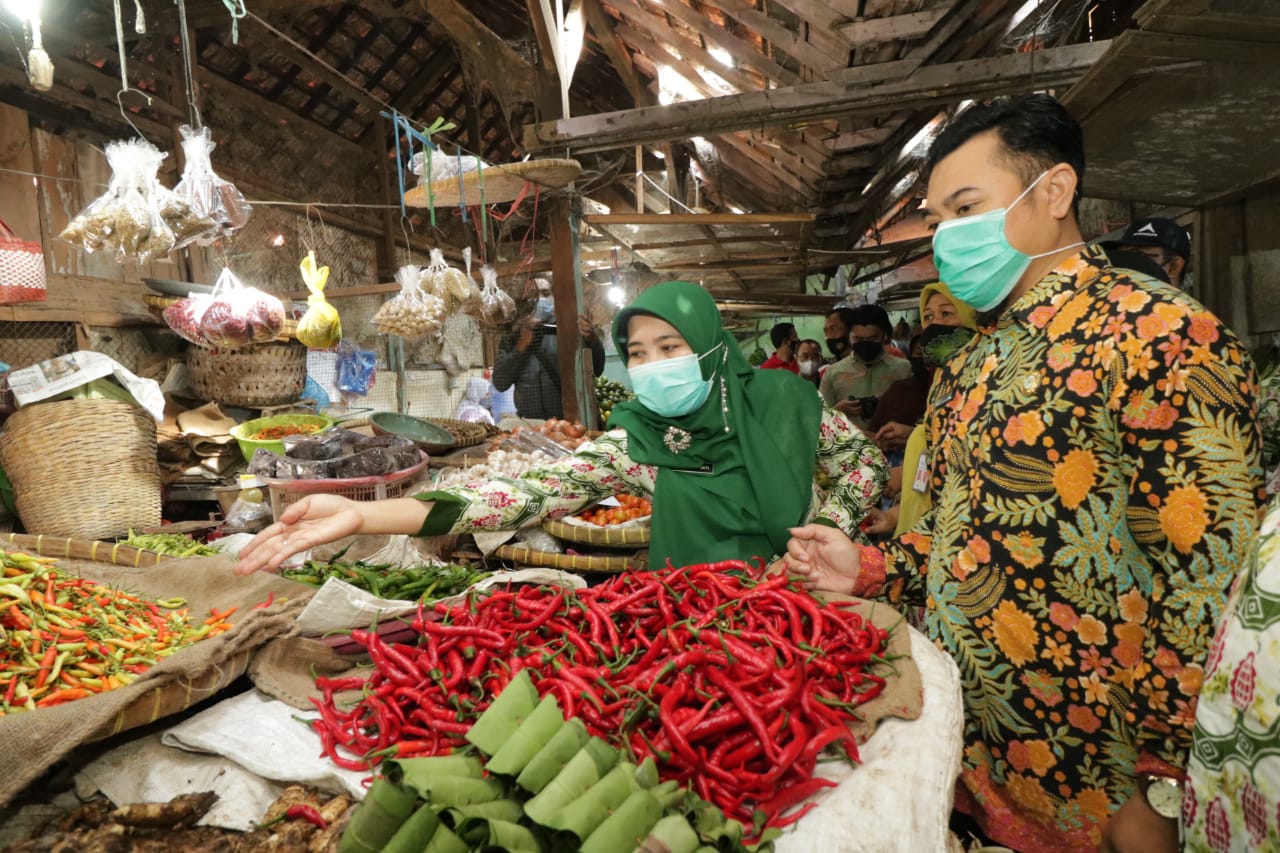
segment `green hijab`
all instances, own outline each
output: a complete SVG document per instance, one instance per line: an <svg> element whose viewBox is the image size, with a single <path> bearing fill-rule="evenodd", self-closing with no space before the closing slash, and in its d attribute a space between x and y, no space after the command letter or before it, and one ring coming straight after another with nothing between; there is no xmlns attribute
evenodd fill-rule
<svg viewBox="0 0 1280 853"><path fill-rule="evenodd" d="M656 414L636 400L615 407L608 426L626 429L629 454L635 461L657 467L649 564L679 566L730 559L766 558L785 552L789 528L804 523L810 503L823 405L809 383L788 371L754 369L749 365L735 340L723 327L714 299L700 286L687 282L666 282L650 288L617 315L613 328L613 340L626 363L628 320L637 313L659 317L676 328L699 357L703 377L714 382L706 403L688 415L670 419Z"/></svg>

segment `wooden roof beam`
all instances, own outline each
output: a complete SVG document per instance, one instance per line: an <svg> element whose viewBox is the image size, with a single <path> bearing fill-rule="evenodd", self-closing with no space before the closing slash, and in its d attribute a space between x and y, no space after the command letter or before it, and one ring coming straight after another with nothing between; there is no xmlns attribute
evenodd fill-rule
<svg viewBox="0 0 1280 853"><path fill-rule="evenodd" d="M634 22L635 26L624 24L615 27L615 32L630 46L646 55L655 66L662 64L670 65L709 97L715 95L693 65L713 73L741 91L754 91L759 89L759 82L743 74L737 69L724 67L705 49L679 34L661 18L647 13L631 0L619 0L619 8L623 9L624 19ZM631 3L624 9L622 3Z"/></svg>
<svg viewBox="0 0 1280 853"><path fill-rule="evenodd" d="M852 47L857 48L886 42L912 40L920 38L928 34L951 9L951 6L942 6L930 10L876 18L863 18L835 25L833 29L842 35Z"/></svg>
<svg viewBox="0 0 1280 853"><path fill-rule="evenodd" d="M643 214L635 213L603 214L589 214L582 217L585 223L594 227L621 225L650 226L701 226L708 225L731 226L793 224L813 222L814 214L802 212L775 212L771 213L717 214Z"/></svg>
<svg viewBox="0 0 1280 853"><path fill-rule="evenodd" d="M808 40L801 34L795 33L776 19L757 9L747 0L701 0L705 5L713 7L755 31L774 46L813 71L816 78L825 78L830 70L845 68L848 64L848 45L841 40L832 37L826 29L816 28L808 29Z"/></svg>
<svg viewBox="0 0 1280 853"><path fill-rule="evenodd" d="M1096 42L991 58L922 66L902 80L883 79L898 62L864 67L844 81L833 80L792 87L566 119L526 127L525 147L531 150L566 147L579 153L737 131L755 127L794 124L843 116L867 117L902 110L941 106L962 98L990 97L999 94L1065 86L1079 79L1108 49L1110 42Z"/></svg>
<svg viewBox="0 0 1280 853"><path fill-rule="evenodd" d="M801 82L801 77L778 64L757 50L753 44L737 37L722 27L715 25L703 14L680 0L646 0L698 33L711 45L718 47L725 51L738 63L754 70L767 78L786 85L794 85Z"/></svg>

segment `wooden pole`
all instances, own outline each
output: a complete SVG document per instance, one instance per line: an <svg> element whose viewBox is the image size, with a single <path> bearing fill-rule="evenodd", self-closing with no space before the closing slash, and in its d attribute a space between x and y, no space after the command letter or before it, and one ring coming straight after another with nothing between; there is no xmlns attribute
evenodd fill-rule
<svg viewBox="0 0 1280 853"><path fill-rule="evenodd" d="M578 288L578 267L576 262L573 231L570 220L570 204L568 198L556 196L549 205L549 215L552 262L552 282L558 331L557 344L563 416L571 420L581 420L584 415L583 398L580 387L581 337L577 330L579 309Z"/></svg>

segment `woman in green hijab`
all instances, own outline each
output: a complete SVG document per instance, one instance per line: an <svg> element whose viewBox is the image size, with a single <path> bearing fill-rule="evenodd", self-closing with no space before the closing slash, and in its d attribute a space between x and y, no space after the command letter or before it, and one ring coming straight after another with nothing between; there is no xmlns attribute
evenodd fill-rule
<svg viewBox="0 0 1280 853"><path fill-rule="evenodd" d="M612 335L629 373L638 399L613 409L608 432L568 456L516 479L504 478L420 494L413 499L360 503L329 495L314 495L293 505L242 552L238 573L277 568L289 555L355 533L416 533L434 535L512 530L567 515L617 493L632 493L653 499L650 565L683 565L729 559L768 558L784 552L790 528L811 521L837 526L852 535L878 498L888 474L883 455L840 414L824 408L811 385L788 372L751 369L731 335L724 329L712 296L689 282L667 282L651 288L617 315ZM814 483L824 479L832 488L824 496Z"/></svg>

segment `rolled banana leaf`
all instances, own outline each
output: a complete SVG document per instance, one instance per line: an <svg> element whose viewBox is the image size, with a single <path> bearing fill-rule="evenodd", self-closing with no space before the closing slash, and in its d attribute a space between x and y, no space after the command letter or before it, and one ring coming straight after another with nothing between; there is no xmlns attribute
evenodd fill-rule
<svg viewBox="0 0 1280 853"><path fill-rule="evenodd" d="M382 853L421 853L441 825L440 819L430 804L426 804L419 807L382 848Z"/></svg>
<svg viewBox="0 0 1280 853"><path fill-rule="evenodd" d="M415 780L426 779L444 776L467 777L479 779L484 777L485 766L478 758L458 755L448 755L391 760L387 762L389 772L405 786L416 787Z"/></svg>
<svg viewBox="0 0 1280 853"><path fill-rule="evenodd" d="M592 738L583 746L583 751L587 752L596 765L598 776L602 777L616 765L620 757L618 750L599 738Z"/></svg>
<svg viewBox="0 0 1280 853"><path fill-rule="evenodd" d="M582 722L575 718L566 723L534 757L521 772L517 778L517 784L525 790L535 794L541 791L588 742L590 738Z"/></svg>
<svg viewBox="0 0 1280 853"><path fill-rule="evenodd" d="M508 851L508 853L541 853L541 846L531 831L527 828L512 822L472 818L460 825L456 834L474 850Z"/></svg>
<svg viewBox="0 0 1280 853"><path fill-rule="evenodd" d="M657 785L660 780L655 760L652 756L648 756L644 760L637 768L635 779L640 788L651 788Z"/></svg>
<svg viewBox="0 0 1280 853"><path fill-rule="evenodd" d="M465 736L466 740L488 755L493 755L507 742L524 720L532 714L539 704L539 697L528 670L522 670L502 691Z"/></svg>
<svg viewBox="0 0 1280 853"><path fill-rule="evenodd" d="M682 815L670 815L659 820L643 843L637 849L637 853L694 853L701 844L698 834L693 830L687 818Z"/></svg>
<svg viewBox="0 0 1280 853"><path fill-rule="evenodd" d="M486 803L476 803L452 807L445 812L455 825L468 818L484 818L490 820L501 820L511 822L518 822L523 815L523 809L521 805L509 799L502 799Z"/></svg>
<svg viewBox="0 0 1280 853"><path fill-rule="evenodd" d="M537 754L556 734L565 725L562 713L554 697L550 695L544 697L537 707L519 726L512 735L492 756L486 766L489 772L514 776L519 774Z"/></svg>
<svg viewBox="0 0 1280 853"><path fill-rule="evenodd" d="M449 776L425 776L415 779L412 786L437 809L491 802L500 799L505 793L502 784L493 777L479 779L466 776Z"/></svg>
<svg viewBox="0 0 1280 853"><path fill-rule="evenodd" d="M628 762L621 762L587 791L550 816L545 825L555 829L573 833L580 841L586 839L610 814L622 804L633 791L640 789L636 779L636 767ZM543 793L547 792L555 785L554 781Z"/></svg>
<svg viewBox="0 0 1280 853"><path fill-rule="evenodd" d="M549 826L553 815L584 794L601 779L597 763L585 745L544 788L524 805L526 814L537 823Z"/></svg>
<svg viewBox="0 0 1280 853"><path fill-rule="evenodd" d="M616 853L620 850L635 850L662 816L664 806L647 790L637 790L587 838L580 849L580 853Z"/></svg>
<svg viewBox="0 0 1280 853"><path fill-rule="evenodd" d="M649 790L663 806L665 810L673 809L683 802L688 797L688 791L680 786L679 782L675 780L669 780L655 786Z"/></svg>
<svg viewBox="0 0 1280 853"><path fill-rule="evenodd" d="M354 811L339 843L339 853L378 853L397 832L413 812L418 798L415 791L402 788L383 776L374 781L360 806Z"/></svg>
<svg viewBox="0 0 1280 853"><path fill-rule="evenodd" d="M442 824L433 835L430 842L423 848L422 853L469 853L469 846L458 835Z"/></svg>

